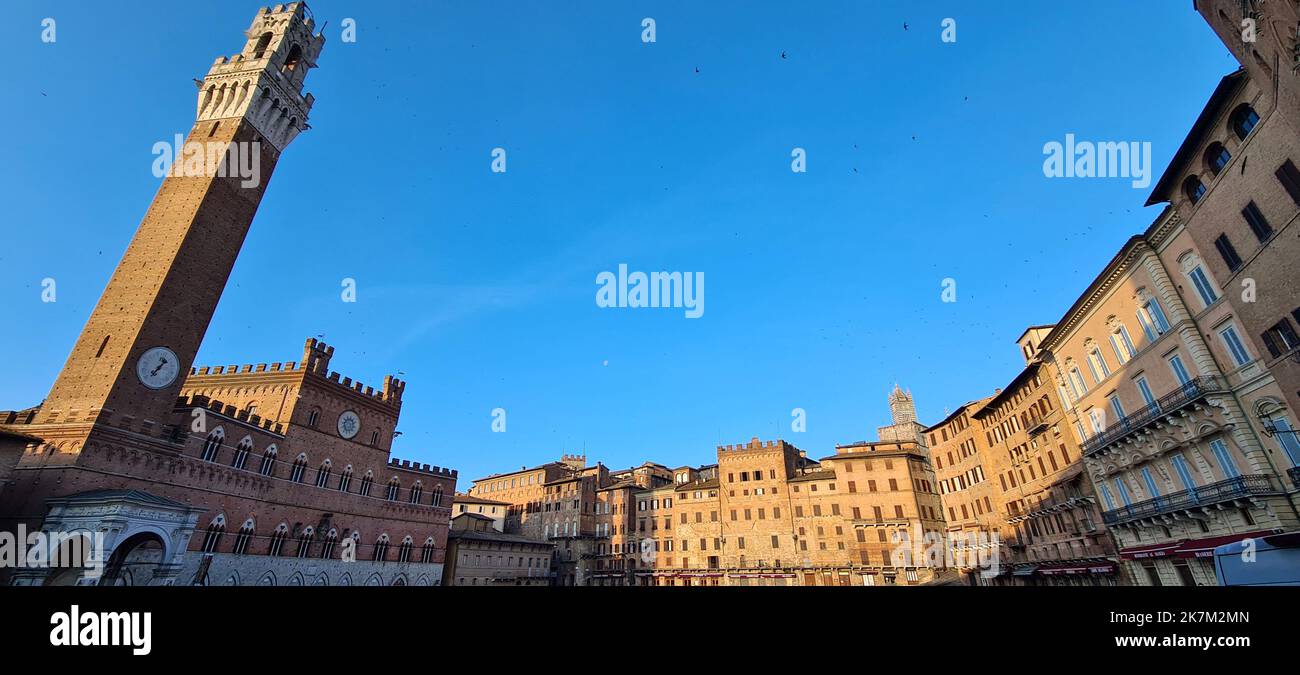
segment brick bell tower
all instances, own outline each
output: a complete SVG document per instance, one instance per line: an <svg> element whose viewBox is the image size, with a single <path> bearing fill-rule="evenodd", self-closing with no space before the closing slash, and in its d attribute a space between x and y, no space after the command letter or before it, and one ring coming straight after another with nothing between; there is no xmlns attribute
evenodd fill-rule
<svg viewBox="0 0 1300 675"><path fill-rule="evenodd" d="M183 147L173 149L174 162L34 421L36 425L100 424L158 435L170 418L181 387L205 333L280 154L306 126L314 98L301 92L307 71L314 67L326 39L313 31L314 21L304 2L260 9L248 30L241 54L216 60L199 86L196 120Z"/></svg>

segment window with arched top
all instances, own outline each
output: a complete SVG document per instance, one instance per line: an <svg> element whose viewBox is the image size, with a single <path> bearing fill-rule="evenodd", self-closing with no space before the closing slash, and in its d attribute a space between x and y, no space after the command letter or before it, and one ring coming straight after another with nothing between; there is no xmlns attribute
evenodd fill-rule
<svg viewBox="0 0 1300 675"><path fill-rule="evenodd" d="M307 457L305 453L301 453L295 460L291 468L290 481L297 483L302 483L307 463Z"/></svg>
<svg viewBox="0 0 1300 675"><path fill-rule="evenodd" d="M264 57L271 41L273 38L273 34L268 31L259 36L258 40L254 47L253 54L253 59L260 59Z"/></svg>
<svg viewBox="0 0 1300 675"><path fill-rule="evenodd" d="M253 445L253 439L249 436L245 436L239 443L236 448L234 457L231 465L233 468L242 470L246 467L247 461Z"/></svg>
<svg viewBox="0 0 1300 675"><path fill-rule="evenodd" d="M1214 142L1207 149L1204 155L1204 159L1206 166L1212 174L1217 176L1223 169L1231 159L1231 155L1227 149L1222 143Z"/></svg>
<svg viewBox="0 0 1300 675"><path fill-rule="evenodd" d="M339 477L338 490L344 492L348 491L353 474L353 469L351 465L347 465Z"/></svg>
<svg viewBox="0 0 1300 675"><path fill-rule="evenodd" d="M389 545L389 537L385 532L377 539L373 548L372 557L372 561L386 561Z"/></svg>
<svg viewBox="0 0 1300 675"><path fill-rule="evenodd" d="M293 44L286 56L284 64L281 70L286 73L291 72L297 69L302 59L302 48L297 44Z"/></svg>
<svg viewBox="0 0 1300 675"><path fill-rule="evenodd" d="M214 462L218 456L221 445L224 439L224 431L220 426L211 432L206 438L201 455L202 461Z"/></svg>
<svg viewBox="0 0 1300 675"><path fill-rule="evenodd" d="M268 552L268 556L280 556L283 548L284 543L288 536L288 528L287 524L282 522L276 528L271 537Z"/></svg>
<svg viewBox="0 0 1300 675"><path fill-rule="evenodd" d="M307 426L314 428L316 427L319 419L320 412L320 408L313 408L308 413L307 422Z"/></svg>
<svg viewBox="0 0 1300 675"><path fill-rule="evenodd" d="M436 485L433 491L431 503L435 506L440 506L444 496L444 491L442 485Z"/></svg>
<svg viewBox="0 0 1300 675"><path fill-rule="evenodd" d="M247 553L248 547L254 537L255 525L253 518L249 518L242 525L236 537L232 552L237 555L243 555Z"/></svg>
<svg viewBox="0 0 1300 675"><path fill-rule="evenodd" d="M368 471L363 476L360 485L359 494L363 496L369 496L371 492L371 488L373 484L373 471Z"/></svg>
<svg viewBox="0 0 1300 675"><path fill-rule="evenodd" d="M334 550L337 544L338 538L338 533L336 528L331 528L327 533L324 539L320 557L324 559L332 558Z"/></svg>
<svg viewBox="0 0 1300 675"><path fill-rule="evenodd" d="M1206 192L1206 187L1198 176L1193 175L1186 178L1183 184L1183 190L1186 197L1193 203L1197 203Z"/></svg>
<svg viewBox="0 0 1300 675"><path fill-rule="evenodd" d="M331 474L332 460L326 459L319 468L316 480L316 487L321 488L325 488Z"/></svg>
<svg viewBox="0 0 1300 675"><path fill-rule="evenodd" d="M436 544L433 537L429 535L426 539L422 547L421 554L421 562L427 564L432 563Z"/></svg>
<svg viewBox="0 0 1300 675"><path fill-rule="evenodd" d="M264 476L272 476L274 472L274 467L278 450L275 445L270 445L263 454L259 473Z"/></svg>
<svg viewBox="0 0 1300 675"><path fill-rule="evenodd" d="M1229 125L1234 134L1240 139L1244 140L1251 132L1259 122L1259 116L1250 104L1243 103L1235 109L1230 118Z"/></svg>
<svg viewBox="0 0 1300 675"><path fill-rule="evenodd" d="M394 475L387 484L385 498L389 501L395 501L397 500L400 487L400 480Z"/></svg>
<svg viewBox="0 0 1300 675"><path fill-rule="evenodd" d="M417 481L410 490L408 501L413 504L418 504L422 495L422 481Z"/></svg>
<svg viewBox="0 0 1300 675"><path fill-rule="evenodd" d="M408 535L402 541L399 547L398 562L402 563L406 563L410 562L410 558L413 547L413 541L412 537Z"/></svg>
<svg viewBox="0 0 1300 675"><path fill-rule="evenodd" d="M216 552L225 529L226 520L223 514L218 514L211 522L205 534L201 549L202 553L212 553Z"/></svg>
<svg viewBox="0 0 1300 675"><path fill-rule="evenodd" d="M298 548L295 556L300 559L308 557L310 546L314 536L314 528L308 525L303 531L299 537Z"/></svg>

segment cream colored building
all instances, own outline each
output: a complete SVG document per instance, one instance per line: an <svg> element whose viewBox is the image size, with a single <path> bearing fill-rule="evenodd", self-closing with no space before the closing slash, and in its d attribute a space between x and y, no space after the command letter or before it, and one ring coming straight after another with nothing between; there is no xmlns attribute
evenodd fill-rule
<svg viewBox="0 0 1300 675"><path fill-rule="evenodd" d="M1262 374L1248 364L1224 367L1230 337L1210 330L1224 327L1225 309L1214 302L1189 308L1186 298L1191 271L1181 280L1170 275L1160 253L1169 238L1177 239L1175 213L1167 210L1145 234L1131 238L1041 344L1055 382L1065 390L1066 417L1083 453L1085 465L1102 500L1104 522L1114 534L1130 579L1141 585L1213 585L1214 571L1205 550L1254 534L1293 529L1299 524L1277 465L1263 444L1255 420L1241 400L1260 388Z"/></svg>
<svg viewBox="0 0 1300 675"><path fill-rule="evenodd" d="M484 499L470 495L457 493L454 497L452 504L452 517L464 514L472 514L491 521L492 528L499 532L504 532L507 511L511 505L507 502Z"/></svg>

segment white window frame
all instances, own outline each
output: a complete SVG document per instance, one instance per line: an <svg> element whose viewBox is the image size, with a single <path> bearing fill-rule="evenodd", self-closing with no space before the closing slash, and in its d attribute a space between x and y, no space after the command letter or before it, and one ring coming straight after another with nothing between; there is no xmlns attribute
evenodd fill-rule
<svg viewBox="0 0 1300 675"><path fill-rule="evenodd" d="M1218 330L1220 337L1237 367L1245 366L1253 360L1248 349L1242 340L1234 324L1230 322Z"/></svg>
<svg viewBox="0 0 1300 675"><path fill-rule="evenodd" d="M1216 458L1216 460L1220 465L1220 469L1226 479L1236 478L1242 475L1238 469L1235 461L1231 456L1231 452L1225 442L1220 438L1216 438L1210 442L1211 449Z"/></svg>
<svg viewBox="0 0 1300 675"><path fill-rule="evenodd" d="M1150 387L1148 379L1145 375L1140 375L1134 379L1135 385L1139 391L1146 405L1152 405L1156 403L1156 398Z"/></svg>
<svg viewBox="0 0 1300 675"><path fill-rule="evenodd" d="M1203 306L1207 308L1219 299L1219 295L1202 266L1198 264L1186 273L1189 280L1195 288Z"/></svg>

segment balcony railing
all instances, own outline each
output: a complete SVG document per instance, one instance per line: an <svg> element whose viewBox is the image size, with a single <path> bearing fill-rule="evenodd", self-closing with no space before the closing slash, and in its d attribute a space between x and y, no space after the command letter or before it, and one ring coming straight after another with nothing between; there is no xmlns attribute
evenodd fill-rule
<svg viewBox="0 0 1300 675"><path fill-rule="evenodd" d="M1177 411L1212 393L1225 391L1223 384L1215 377L1206 376L1194 378L1165 396L1137 411L1119 420L1104 431L1085 441L1082 445L1083 454L1090 456L1099 452L1103 448L1157 420L1164 415Z"/></svg>
<svg viewBox="0 0 1300 675"><path fill-rule="evenodd" d="M1270 475L1262 475L1239 476L1196 488L1158 497L1103 513L1103 520L1108 525L1155 516L1202 505L1211 505L1244 496L1274 494L1278 492Z"/></svg>
<svg viewBox="0 0 1300 675"><path fill-rule="evenodd" d="M1300 465L1287 470L1287 474L1292 484L1295 488L1300 489Z"/></svg>

